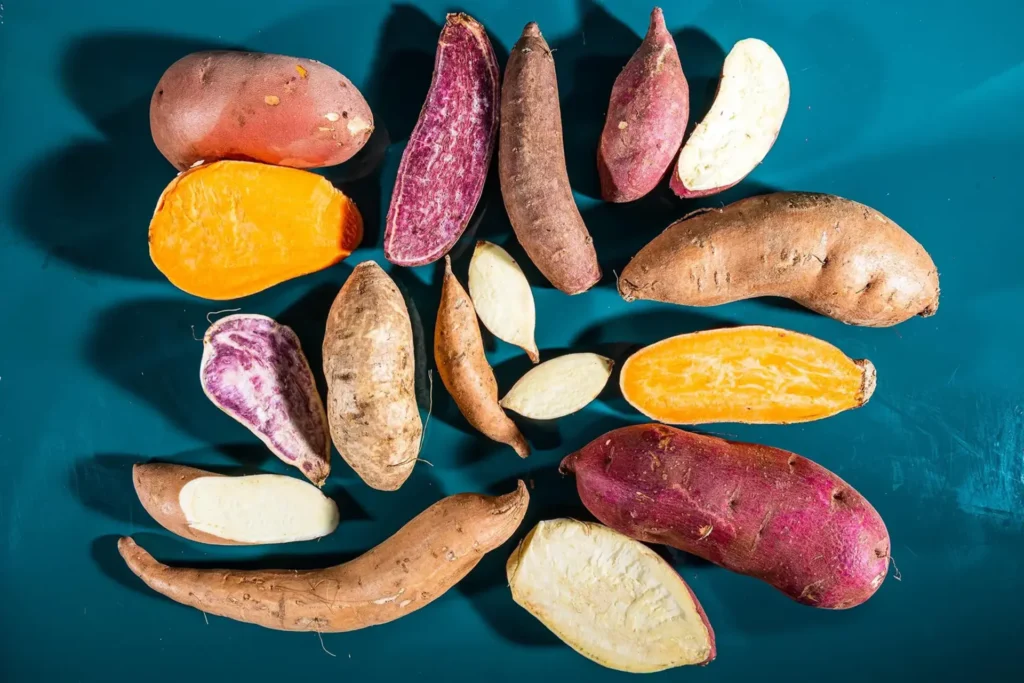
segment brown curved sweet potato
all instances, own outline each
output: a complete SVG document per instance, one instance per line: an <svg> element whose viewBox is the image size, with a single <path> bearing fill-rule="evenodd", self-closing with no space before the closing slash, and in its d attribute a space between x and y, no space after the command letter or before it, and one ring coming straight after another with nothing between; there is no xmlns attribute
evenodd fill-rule
<svg viewBox="0 0 1024 683"><path fill-rule="evenodd" d="M754 297L781 296L848 324L876 327L892 326L915 316L931 316L938 309L939 287L937 267L922 246L896 224L877 211L856 202L830 195L807 193L777 193L740 200L721 209L706 210L677 221L647 245L630 262L619 277L619 292L626 300L647 299L691 306L711 306Z"/></svg>
<svg viewBox="0 0 1024 683"><path fill-rule="evenodd" d="M232 570L177 568L160 563L127 536L118 540L118 550L130 569L154 590L178 602L209 613L273 629L292 631L341 632L350 631L392 621L423 607L447 591L473 569L485 554L501 545L516 531L524 516L530 499L522 480L515 492L497 497L474 494L458 494L439 501L410 521L389 539L350 562L319 570Z"/></svg>
<svg viewBox="0 0 1024 683"><path fill-rule="evenodd" d="M164 156L181 171L200 161L210 162L225 159L241 159L299 168L331 166L348 160L366 143L373 130L373 118L369 106L352 82L334 69L317 61L281 55L236 51L207 51L187 55L168 68L155 88L150 105L150 123L153 140Z"/></svg>
<svg viewBox="0 0 1024 683"><path fill-rule="evenodd" d="M450 257L445 256L445 271L435 331L434 353L439 375L461 412L472 426L489 438L512 447L520 457L528 457L530 450L526 440L514 423L504 412L498 402L498 387L492 370L486 359L483 342L472 301L452 272Z"/></svg>
<svg viewBox="0 0 1024 683"><path fill-rule="evenodd" d="M842 609L859 605L873 595L885 578L890 560L890 539L883 520L867 500L836 475L803 457L778 449L755 444L731 442L662 425L646 424L611 430L562 461L561 471L574 473L582 502L601 522L640 541L666 544L705 559L726 568L767 582L798 602L821 608Z"/></svg>
<svg viewBox="0 0 1024 683"><path fill-rule="evenodd" d="M601 273L592 239L575 204L566 168L556 74L553 56L536 23L530 22L511 51L502 88L499 146L499 175L504 204L517 237L529 257L545 277L558 289L568 294L579 294L600 281Z"/></svg>

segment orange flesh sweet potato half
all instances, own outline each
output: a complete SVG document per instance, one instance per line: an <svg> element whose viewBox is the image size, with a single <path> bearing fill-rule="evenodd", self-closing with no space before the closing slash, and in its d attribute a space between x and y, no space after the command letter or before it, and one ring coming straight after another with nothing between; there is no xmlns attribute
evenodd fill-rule
<svg viewBox="0 0 1024 683"><path fill-rule="evenodd" d="M876 375L871 361L850 359L834 346L810 336L771 327L747 326L679 335L648 346L627 359L621 373L620 383L622 394L630 404L652 419L670 424L695 424L723 422L786 424L815 420L864 405L874 391Z"/></svg>
<svg viewBox="0 0 1024 683"><path fill-rule="evenodd" d="M171 182L159 199L149 230L150 255L155 265L177 288L205 299L222 300L248 296L295 277L321 270L347 257L361 241L363 230L362 218L354 203L322 177L306 171L242 161L220 161L184 172Z"/></svg>

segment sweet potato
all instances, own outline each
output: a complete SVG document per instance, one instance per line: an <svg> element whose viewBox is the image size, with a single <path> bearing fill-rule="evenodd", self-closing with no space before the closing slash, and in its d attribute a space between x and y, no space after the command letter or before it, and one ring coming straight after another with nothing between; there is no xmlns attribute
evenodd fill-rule
<svg viewBox="0 0 1024 683"><path fill-rule="evenodd" d="M804 422L823 418L866 404L875 389L876 371L869 360L851 360L835 347L811 336L765 326L744 326L675 336L645 347L627 359L621 371L620 386L624 398L639 411L659 422L682 424L726 422L782 424Z"/></svg>
<svg viewBox="0 0 1024 683"><path fill-rule="evenodd" d="M130 538L122 537L118 542L118 550L130 569L154 590L178 602L209 613L277 630L329 632L351 631L392 621L423 607L447 591L473 569L485 554L503 544L516 531L526 512L529 496L521 480L516 491L499 497L462 493L440 500L409 522L390 538L354 560L330 568L311 570L239 570L172 568L157 561Z"/></svg>
<svg viewBox="0 0 1024 683"><path fill-rule="evenodd" d="M558 289L568 294L579 294L600 281L601 273L592 239L575 204L566 168L556 74L553 56L536 23L530 22L510 53L502 89L499 147L499 176L504 203L516 236L530 258L544 276Z"/></svg>
<svg viewBox="0 0 1024 683"><path fill-rule="evenodd" d="M662 10L656 7L651 14L650 23L644 41L615 80L599 145L597 161L603 199L614 202L630 202L648 194L661 182L680 148L688 121L689 111L689 91L674 41L665 24Z"/></svg>
<svg viewBox="0 0 1024 683"><path fill-rule="evenodd" d="M574 353L553 358L531 369L518 380L501 401L501 407L532 419L541 420L556 419L579 411L595 399L604 388L611 374L614 362L608 358L592 353Z"/></svg>
<svg viewBox="0 0 1024 683"><path fill-rule="evenodd" d="M483 26L466 14L451 12L441 33L436 53L433 79L417 123L402 156L386 221L384 248L385 258L399 266L416 266L434 262L450 251L467 227L483 191L496 141L499 111L499 72L495 54Z"/></svg>
<svg viewBox="0 0 1024 683"><path fill-rule="evenodd" d="M618 290L625 300L649 299L691 306L711 306L759 296L781 296L848 324L878 327L895 325L917 315L932 316L938 308L939 288L937 267L922 246L897 225L877 211L858 203L831 195L806 193L777 193L740 200L721 209L708 210L676 222L642 249L622 272Z"/></svg>
<svg viewBox="0 0 1024 683"><path fill-rule="evenodd" d="M446 256L441 298L435 329L434 355L440 377L461 412L472 426L489 438L512 447L520 457L528 457L530 450L526 440L514 423L504 412L498 402L498 386L492 370L486 358L482 337L472 301L452 272L450 257Z"/></svg>
<svg viewBox="0 0 1024 683"><path fill-rule="evenodd" d="M536 312L534 298L528 281L517 263L501 246L485 241L478 241L470 262L468 278L469 293L481 322L497 338L522 348L534 363L539 362L539 352L535 340Z"/></svg>
<svg viewBox="0 0 1024 683"><path fill-rule="evenodd" d="M711 195L733 187L745 177L764 159L777 138L788 108L790 92L789 81L784 65L774 50L760 39L746 39L736 43L726 58L717 94L709 112L683 145L669 186L679 197L690 198Z"/></svg>
<svg viewBox="0 0 1024 683"><path fill-rule="evenodd" d="M327 412L332 439L340 454L366 483L377 490L398 490L412 472L420 447L422 425L415 397L415 362L411 321L402 294L388 275L373 261L365 261L356 267L336 297L329 312L323 346L323 365L328 387Z"/></svg>
<svg viewBox="0 0 1024 683"><path fill-rule="evenodd" d="M216 406L248 428L281 460L300 469L316 486L322 486L330 472L330 441L326 414L312 373L297 336L292 329L262 315L240 314L222 318L213 323L204 336L204 348L200 370L201 384L206 395Z"/></svg>
<svg viewBox="0 0 1024 683"><path fill-rule="evenodd" d="M348 160L367 142L374 128L371 110L353 82L332 68L317 61L280 55L235 51L207 51L187 55L168 68L155 88L150 105L150 123L153 140L163 155L181 171L200 161L239 159L300 168L331 166Z"/></svg>
<svg viewBox="0 0 1024 683"><path fill-rule="evenodd" d="M186 292L206 299L225 300L249 295L296 277L323 269L346 258L360 243L363 231L362 217L352 201L319 175L300 170L241 161L222 161L200 166L178 175L160 195L149 229L150 259L172 284Z"/></svg>
<svg viewBox="0 0 1024 683"><path fill-rule="evenodd" d="M876 591L885 578L890 559L890 539L882 519L868 501L835 474L803 457L775 448L700 435L663 425L647 424L614 429L563 460L561 471L575 474L578 492L585 506L601 522L640 541L665 544L700 557L733 571L761 579L799 602L821 608L842 609L860 605Z"/></svg>
<svg viewBox="0 0 1024 683"><path fill-rule="evenodd" d="M143 507L164 528L189 540L216 545L248 545L289 542L315 539L332 533L340 522L336 503L310 484L291 477L270 474L229 477L182 465L153 463L134 465L133 471L134 486Z"/></svg>
<svg viewBox="0 0 1024 683"><path fill-rule="evenodd" d="M706 664L715 658L715 636L702 607L686 583L664 559L642 544L602 525L570 519L542 520L523 540L508 560L506 572L513 599L577 652L603 666L632 673L647 673L690 664Z"/></svg>

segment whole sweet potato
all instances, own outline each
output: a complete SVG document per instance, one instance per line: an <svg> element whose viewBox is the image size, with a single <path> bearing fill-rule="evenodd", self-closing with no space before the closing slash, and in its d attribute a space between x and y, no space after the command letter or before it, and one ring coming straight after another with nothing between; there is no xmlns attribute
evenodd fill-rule
<svg viewBox="0 0 1024 683"><path fill-rule="evenodd" d="M585 506L603 523L638 540L669 545L739 573L762 579L802 604L838 610L859 605L873 595L886 576L890 558L890 539L883 521L870 503L839 477L807 459L779 449L695 434L663 425L649 424L620 428L607 433L563 460L561 470L576 475L578 492Z"/></svg>
<svg viewBox="0 0 1024 683"><path fill-rule="evenodd" d="M150 105L150 123L153 140L163 155L181 171L200 161L240 159L301 168L331 166L348 160L367 142L373 130L373 119L369 106L352 82L334 69L317 61L280 55L235 51L206 51L187 55L168 68L155 88Z"/></svg>
<svg viewBox="0 0 1024 683"><path fill-rule="evenodd" d="M178 602L212 614L273 629L291 631L344 632L389 622L422 608L446 592L474 568L483 556L509 539L524 518L530 497L522 480L514 492L498 497L466 493L450 496L426 509L384 542L355 559L330 568L311 570L237 570L173 567L160 563L127 536L118 540L118 550L132 572L154 590Z"/></svg>
<svg viewBox="0 0 1024 683"><path fill-rule="evenodd" d="M575 203L566 168L556 74L553 56L536 23L530 22L511 51L502 88L499 146L499 176L504 203L515 233L527 254L544 276L558 289L568 294L579 294L600 281L601 273L592 239Z"/></svg>
<svg viewBox="0 0 1024 683"><path fill-rule="evenodd" d="M667 29L661 8L652 10L647 36L614 82L598 152L598 166L603 199L614 202L629 202L648 194L660 183L679 150L687 126L689 113L689 91L673 38Z"/></svg>
<svg viewBox="0 0 1024 683"><path fill-rule="evenodd" d="M374 262L366 261L356 267L338 294L329 312L323 346L323 365L328 388L327 413L332 439L340 454L366 483L376 489L389 491L398 489L412 472L420 447L422 425L415 397L415 362L411 321L402 294L388 275Z"/></svg>
<svg viewBox="0 0 1024 683"><path fill-rule="evenodd" d="M448 15L438 43L432 83L418 120L402 156L386 221L384 248L386 258L397 265L416 266L436 261L450 251L467 227L483 191L496 140L499 111L499 72L495 54L483 26L467 14L453 13Z"/></svg>
<svg viewBox="0 0 1024 683"><path fill-rule="evenodd" d="M938 308L939 288L937 267L922 246L894 222L867 206L832 195L808 193L776 193L744 199L720 209L705 210L674 223L639 252L621 273L618 290L625 300L647 299L691 306L711 306L759 296L784 296L810 309L849 324L877 327L893 326L914 316L932 316Z"/></svg>

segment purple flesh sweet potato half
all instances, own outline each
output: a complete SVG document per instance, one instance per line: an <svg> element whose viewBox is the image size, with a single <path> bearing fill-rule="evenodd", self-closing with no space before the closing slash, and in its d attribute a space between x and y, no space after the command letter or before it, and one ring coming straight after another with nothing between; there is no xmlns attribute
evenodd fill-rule
<svg viewBox="0 0 1024 683"><path fill-rule="evenodd" d="M384 252L390 262L403 266L419 266L439 260L454 246L467 227L482 193L495 147L499 113L499 70L493 49L483 26L466 14L449 14L438 43L433 79L418 120L402 156L386 221Z"/></svg>
<svg viewBox="0 0 1024 683"><path fill-rule="evenodd" d="M213 323L205 335L200 377L203 390L215 405L252 431L284 462L299 468L308 479L318 486L322 486L330 471L330 440L325 410L309 365L294 330L262 315L241 314L228 316Z"/></svg>
<svg viewBox="0 0 1024 683"><path fill-rule="evenodd" d="M561 471L575 474L581 501L602 523L640 541L665 544L700 557L732 571L764 580L800 603L827 609L846 609L865 602L878 589L886 575L890 559L890 539L882 519L867 500L836 475L805 458L779 449L696 434L663 425L643 424L612 430L563 460Z"/></svg>

